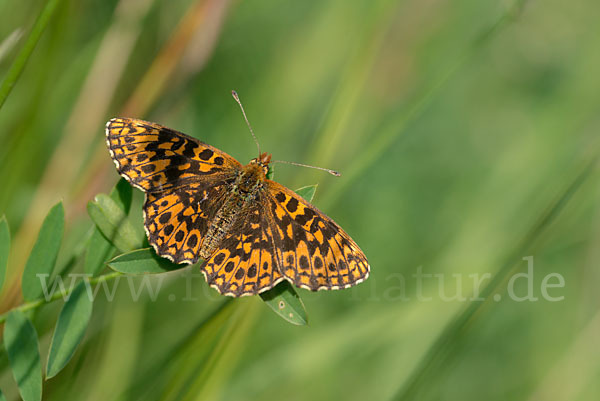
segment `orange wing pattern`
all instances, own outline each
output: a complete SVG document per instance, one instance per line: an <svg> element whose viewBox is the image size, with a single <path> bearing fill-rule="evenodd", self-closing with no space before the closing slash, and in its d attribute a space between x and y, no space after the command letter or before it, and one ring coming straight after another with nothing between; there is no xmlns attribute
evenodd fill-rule
<svg viewBox="0 0 600 401"><path fill-rule="evenodd" d="M146 201L144 205L144 224L149 242L158 254L176 263L196 263L200 257L199 252L210 222L218 210L223 204L230 190L230 186L241 168L241 164L227 154L184 134L157 124L135 119L115 118L107 122L106 133L108 146L119 173L133 185L146 193Z"/></svg>
<svg viewBox="0 0 600 401"><path fill-rule="evenodd" d="M272 222L271 228L276 232L274 244L280 271L284 277L296 286L312 290L347 288L368 279L370 267L364 254L353 240L336 223L297 194L276 182L268 180L265 183L268 188L268 208Z"/></svg>
<svg viewBox="0 0 600 401"><path fill-rule="evenodd" d="M254 295L270 289L280 281L286 279L296 286L312 290L347 288L363 281L368 278L370 268L364 254L352 239L333 221L294 192L275 182L267 180L264 188L248 208L239 213L240 218L229 234L225 237L218 250L201 267L209 284L223 294L234 296Z"/></svg>
<svg viewBox="0 0 600 401"><path fill-rule="evenodd" d="M232 170L240 170L242 166L237 160L221 151L194 138L154 123L128 118L114 118L107 123L106 130L106 139L109 150L119 173L133 185L145 192L159 192L187 185L200 179L207 179L214 180L223 175L230 176Z"/></svg>
<svg viewBox="0 0 600 401"><path fill-rule="evenodd" d="M176 263L195 263L199 260L203 242L211 222L218 211L222 207L226 200L230 190L228 181L219 181L210 185L203 183L198 183L160 193L147 193L144 209L145 228L149 242L153 247L157 254Z"/></svg>
<svg viewBox="0 0 600 401"><path fill-rule="evenodd" d="M263 204L259 199L250 206L247 211L240 213L241 218L236 226L224 239L220 247L201 267L208 283L222 294L234 296L256 295L273 287L284 278L277 267L278 263L275 258L275 254L272 228L264 218Z"/></svg>
<svg viewBox="0 0 600 401"><path fill-rule="evenodd" d="M135 119L115 118L107 122L106 133L108 147L119 173L133 185L146 193L144 208L144 224L149 242L159 255L177 263L196 263L201 257L206 258L201 268L209 284L223 294L233 296L255 295L269 289L285 278L296 286L312 290L348 288L367 279L370 267L365 256L356 243L332 220L294 192L275 182L265 179L256 162L266 169L270 157L262 164L261 159L254 159L246 168L229 155L194 138L157 124Z"/></svg>

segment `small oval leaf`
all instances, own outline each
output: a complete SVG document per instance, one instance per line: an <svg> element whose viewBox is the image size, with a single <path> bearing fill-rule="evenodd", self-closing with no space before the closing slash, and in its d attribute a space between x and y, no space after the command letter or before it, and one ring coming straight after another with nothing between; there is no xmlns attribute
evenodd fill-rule
<svg viewBox="0 0 600 401"><path fill-rule="evenodd" d="M276 313L289 322L296 325L306 325L308 321L308 317L303 302L293 287L288 281L284 280L271 289L260 294L263 301Z"/></svg>
<svg viewBox="0 0 600 401"><path fill-rule="evenodd" d="M84 335L92 314L93 304L91 292L86 289L90 284L82 280L75 288L64 305L58 318L52 339L46 369L46 379L53 377L60 372L72 357L77 347Z"/></svg>
<svg viewBox="0 0 600 401"><path fill-rule="evenodd" d="M129 214L131 206L133 193L133 188L124 178L120 178L120 179L112 190L110 194L110 198L114 200L118 207L126 213L124 214Z"/></svg>
<svg viewBox="0 0 600 401"><path fill-rule="evenodd" d="M31 301L42 296L43 292L42 280L48 280L54 268L62 240L64 228L64 208L61 201L50 210L43 223L36 242L27 261L22 278L22 289L25 300Z"/></svg>
<svg viewBox="0 0 600 401"><path fill-rule="evenodd" d="M115 251L115 247L104 237L96 226L94 226L92 233L88 242L84 262L84 272L94 277L99 275L102 271L106 262ZM125 179L121 178L110 193L110 198L114 200L118 207L128 215L132 201L132 187Z"/></svg>
<svg viewBox="0 0 600 401"><path fill-rule="evenodd" d="M40 401L42 396L42 371L39 352L37 335L34 326L24 314L17 310L13 310L7 317L4 332L4 343L13 374L18 386L19 392L24 401Z"/></svg>
<svg viewBox="0 0 600 401"><path fill-rule="evenodd" d="M0 220L0 289L1 291L5 279L7 267L10 248L10 233L8 223L4 215Z"/></svg>
<svg viewBox="0 0 600 401"><path fill-rule="evenodd" d="M93 230L88 242L84 260L84 272L93 277L98 275L102 272L105 263L110 257L114 253L115 249L111 243L102 235L98 228L94 226Z"/></svg>
<svg viewBox="0 0 600 401"><path fill-rule="evenodd" d="M102 234L118 249L123 252L127 252L139 247L142 242L143 234L133 227L124 211L118 205L115 201L105 194L98 194L94 202L89 202L87 206L88 213Z"/></svg>
<svg viewBox="0 0 600 401"><path fill-rule="evenodd" d="M313 199L317 188L318 184L313 184L315 185L311 185L300 188L295 190L295 192L301 196L306 200L311 203Z"/></svg>
<svg viewBox="0 0 600 401"><path fill-rule="evenodd" d="M120 255L108 262L109 267L118 272L129 274L152 274L163 273L184 268L190 265L185 264L175 264L164 258L159 257L152 248L144 248Z"/></svg>

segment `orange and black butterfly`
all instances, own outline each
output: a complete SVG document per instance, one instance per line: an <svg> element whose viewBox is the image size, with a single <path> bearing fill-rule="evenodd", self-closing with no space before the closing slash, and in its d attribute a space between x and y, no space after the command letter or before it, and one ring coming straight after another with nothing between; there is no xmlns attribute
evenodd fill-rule
<svg viewBox="0 0 600 401"><path fill-rule="evenodd" d="M228 154L187 135L151 122L127 118L114 118L106 124L106 140L112 158L120 175L146 194L144 209L144 225L149 242L158 254L176 263L195 263L203 259L201 269L208 283L222 294L236 297L257 294L272 288L284 278L299 287L314 290L347 288L367 279L370 267L364 254L353 240L331 219L297 194L276 182L266 178L271 157L264 152L244 166Z"/></svg>

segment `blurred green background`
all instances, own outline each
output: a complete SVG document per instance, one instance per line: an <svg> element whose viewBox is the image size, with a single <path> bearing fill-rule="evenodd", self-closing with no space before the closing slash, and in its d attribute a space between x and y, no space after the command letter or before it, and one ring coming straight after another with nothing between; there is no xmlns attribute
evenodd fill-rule
<svg viewBox="0 0 600 401"><path fill-rule="evenodd" d="M56 5L45 31L0 112L0 214L7 215L13 238L8 283L4 286L0 307L4 311L20 303L19 277L44 215L57 200L65 199L67 230L61 259L66 260L81 246L81 235L90 225L84 206L97 192L108 192L118 178L104 142L104 123L113 116L139 117L177 129L222 149L244 163L256 156L255 146L229 90L237 89L262 147L279 159L314 164L341 171L341 179L314 170L277 165L276 180L291 188L320 183L314 203L344 227L366 253L372 268L370 280L350 290L313 293L299 289L309 315L309 326L295 327L280 319L256 297L229 302L206 326L201 324L221 307L223 299L200 278L189 279L190 271L167 274L156 300L146 291L135 301L126 280L121 281L111 303L101 294L82 345L64 371L43 384L46 400L342 400L597 400L600 394L599 307L600 173L594 161L599 150L600 108L600 3L595 1L393 0L228 1L224 0L52 0ZM0 1L0 78L8 74L46 2L37 0ZM507 282L514 273L526 271L528 255L534 259L532 286L538 302L519 302L507 296ZM43 308L34 316L44 361L60 301ZM19 397L5 355L0 356L0 387L10 400ZM562 300L554 303L542 298L541 283L550 272L562 275L566 286L548 291ZM482 281L488 301L444 300L459 292L469 299L473 294L473 275L496 277ZM141 194L137 191L133 217L141 220ZM528 291L526 280L518 280L514 291L521 295ZM439 274L416 285L418 268L425 274Z"/></svg>

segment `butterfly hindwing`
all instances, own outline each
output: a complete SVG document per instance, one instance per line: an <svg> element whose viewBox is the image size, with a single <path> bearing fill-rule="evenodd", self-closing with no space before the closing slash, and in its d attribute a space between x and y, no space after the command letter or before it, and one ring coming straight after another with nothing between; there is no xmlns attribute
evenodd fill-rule
<svg viewBox="0 0 600 401"><path fill-rule="evenodd" d="M227 175L233 170L241 170L241 164L232 157L221 151L194 138L157 124L141 120L125 118L114 118L107 123L106 130L106 140L112 157L119 173L133 185L145 192L158 192L180 187L199 180L209 179L214 176Z"/></svg>
<svg viewBox="0 0 600 401"><path fill-rule="evenodd" d="M176 263L196 263L200 257L200 251L211 221L225 202L230 190L231 181L219 181L212 183L207 182L192 184L185 187L172 189L168 191L156 193L147 193L144 208L144 222L149 242L160 256L165 257Z"/></svg>
<svg viewBox="0 0 600 401"><path fill-rule="evenodd" d="M219 249L201 266L208 283L222 294L235 296L254 295L270 289L284 278L278 270L274 246L272 228L264 218L263 203L258 200L254 200L243 213L231 233L224 238Z"/></svg>
<svg viewBox="0 0 600 401"><path fill-rule="evenodd" d="M346 288L359 283L368 278L370 267L364 254L350 236L332 220L296 193L273 181L266 180L265 184L268 188L268 195L266 199L274 233L274 240L277 257L280 262L279 268L282 275L296 286L313 290Z"/></svg>

